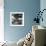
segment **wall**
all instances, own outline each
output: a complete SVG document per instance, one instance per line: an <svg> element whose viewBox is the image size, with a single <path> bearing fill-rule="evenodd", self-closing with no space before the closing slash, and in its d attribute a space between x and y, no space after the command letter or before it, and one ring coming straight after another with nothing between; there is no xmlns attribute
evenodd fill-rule
<svg viewBox="0 0 46 46"><path fill-rule="evenodd" d="M3 0L0 0L0 42L4 41L4 10L3 5L4 7L3 3Z"/></svg>
<svg viewBox="0 0 46 46"><path fill-rule="evenodd" d="M34 17L38 16L34 13L37 12L40 10L40 0L4 0L4 36L5 40L10 41L17 41L21 38L25 36L28 32L32 30L32 24L34 24L33 20L34 18ZM14 27L10 26L10 20L9 22L10 18L10 12L16 12L17 11L23 11L24 13L24 26L20 27L15 27L13 26Z"/></svg>
<svg viewBox="0 0 46 46"><path fill-rule="evenodd" d="M41 11L44 9L46 9L46 0L40 0L40 7ZM43 18L43 23L41 20L40 25L41 25L46 27L46 19L45 21L46 17L46 11L44 11L42 16Z"/></svg>

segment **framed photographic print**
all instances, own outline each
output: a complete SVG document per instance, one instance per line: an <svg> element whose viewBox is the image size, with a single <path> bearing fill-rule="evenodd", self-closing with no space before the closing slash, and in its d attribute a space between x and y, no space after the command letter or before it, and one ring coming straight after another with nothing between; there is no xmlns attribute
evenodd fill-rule
<svg viewBox="0 0 46 46"><path fill-rule="evenodd" d="M24 26L24 12L10 12L10 26Z"/></svg>

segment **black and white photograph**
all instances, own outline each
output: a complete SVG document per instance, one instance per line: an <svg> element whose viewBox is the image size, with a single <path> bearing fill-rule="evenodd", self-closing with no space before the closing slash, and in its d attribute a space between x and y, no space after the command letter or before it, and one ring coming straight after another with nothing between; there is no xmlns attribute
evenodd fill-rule
<svg viewBox="0 0 46 46"><path fill-rule="evenodd" d="M24 12L10 12L10 25L13 26L24 26Z"/></svg>

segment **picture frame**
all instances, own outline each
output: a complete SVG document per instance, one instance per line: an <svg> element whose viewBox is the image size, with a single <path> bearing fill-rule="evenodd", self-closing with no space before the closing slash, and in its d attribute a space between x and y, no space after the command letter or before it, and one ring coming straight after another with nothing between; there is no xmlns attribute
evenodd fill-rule
<svg viewBox="0 0 46 46"><path fill-rule="evenodd" d="M10 12L10 26L24 26L24 12Z"/></svg>

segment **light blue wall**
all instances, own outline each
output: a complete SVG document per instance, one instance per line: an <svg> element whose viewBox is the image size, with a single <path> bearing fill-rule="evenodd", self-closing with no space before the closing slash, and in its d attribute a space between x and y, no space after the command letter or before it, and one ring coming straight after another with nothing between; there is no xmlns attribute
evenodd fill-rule
<svg viewBox="0 0 46 46"><path fill-rule="evenodd" d="M43 17L43 21L44 22L40 21L40 25L45 26L46 28L46 11L44 11L42 17ZM46 0L41 0L40 3L40 10L43 11L41 10L46 9Z"/></svg>
<svg viewBox="0 0 46 46"><path fill-rule="evenodd" d="M40 7L40 0L4 0L4 34L5 38L4 36L5 40L10 41L17 41L21 38L25 36L32 28L32 26L33 22L32 22L34 18L35 16L36 18L36 16L35 12L38 11L39 11ZM10 26L10 20L9 22L10 18L10 12L17 12L15 11L20 11L24 12L24 26L20 27L14 27Z"/></svg>

